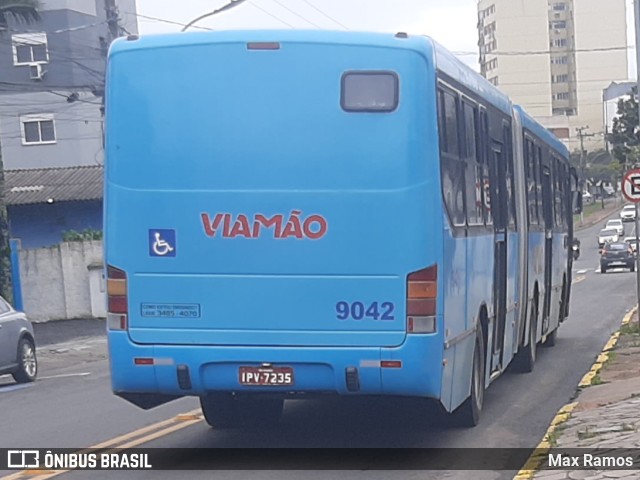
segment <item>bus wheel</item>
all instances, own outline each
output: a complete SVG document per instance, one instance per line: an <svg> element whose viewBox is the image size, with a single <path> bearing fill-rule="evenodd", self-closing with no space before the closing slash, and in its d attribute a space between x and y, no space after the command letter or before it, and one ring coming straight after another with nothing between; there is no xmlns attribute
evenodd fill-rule
<svg viewBox="0 0 640 480"><path fill-rule="evenodd" d="M536 335L538 315L538 308L537 299L533 302L529 326L529 343L518 352L515 361L515 365L520 372L525 373L529 373L533 371L537 355L537 348Z"/></svg>
<svg viewBox="0 0 640 480"><path fill-rule="evenodd" d="M483 407L485 387L485 349L482 329L478 325L473 359L471 385L471 392L469 397L454 413L460 425L467 427L474 427L479 423L480 415Z"/></svg>
<svg viewBox="0 0 640 480"><path fill-rule="evenodd" d="M216 393L200 397L201 408L206 421L211 427L223 429L240 428L260 428L277 424L283 411L284 399L280 398L245 397L243 396L237 397L229 393Z"/></svg>

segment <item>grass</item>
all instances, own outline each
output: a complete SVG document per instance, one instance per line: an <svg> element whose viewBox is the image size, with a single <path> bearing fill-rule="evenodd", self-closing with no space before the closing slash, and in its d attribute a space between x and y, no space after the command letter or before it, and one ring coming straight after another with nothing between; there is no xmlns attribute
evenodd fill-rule
<svg viewBox="0 0 640 480"><path fill-rule="evenodd" d="M637 323L639 322L632 322L622 326L620 330L621 335L639 335L640 333L640 324Z"/></svg>
<svg viewBox="0 0 640 480"><path fill-rule="evenodd" d="M583 211L583 216L586 223L588 221L588 217L603 210L600 199L592 203L584 206ZM580 214L574 216L574 225L579 226L580 224ZM605 200L605 201L605 210L610 204L610 199Z"/></svg>
<svg viewBox="0 0 640 480"><path fill-rule="evenodd" d="M617 357L617 353L614 351L609 351L607 359L604 363L603 365L607 365L614 361Z"/></svg>
<svg viewBox="0 0 640 480"><path fill-rule="evenodd" d="M547 435L547 440L550 446L553 447L557 447L558 445L558 441L560 437L564 430L566 430L567 426L563 423L558 425L557 425L555 429Z"/></svg>
<svg viewBox="0 0 640 480"><path fill-rule="evenodd" d="M606 382L602 380L599 374L596 374L592 379L590 385L593 386L600 385L606 383Z"/></svg>

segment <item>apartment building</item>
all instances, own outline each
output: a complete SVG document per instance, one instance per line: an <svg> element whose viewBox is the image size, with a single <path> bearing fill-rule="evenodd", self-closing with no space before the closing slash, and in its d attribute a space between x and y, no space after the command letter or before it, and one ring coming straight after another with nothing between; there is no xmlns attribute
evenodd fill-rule
<svg viewBox="0 0 640 480"><path fill-rule="evenodd" d="M46 246L61 240L63 232L85 228L100 229L102 221L102 184L94 180L100 177L103 159L102 97L104 93L104 75L108 45L112 33L109 29L116 27L119 34L138 33L135 0L40 0L40 21L36 23L9 22L8 28L0 29L0 149L5 172L5 197L7 201L12 236L21 238L26 247Z"/></svg>
<svg viewBox="0 0 640 480"><path fill-rule="evenodd" d="M42 0L40 10L41 20L38 24L11 23L8 29L0 30L0 142L5 170L91 165L101 162L102 131L101 98L104 87L104 73L109 30L104 0ZM127 31L137 33L135 0L116 2L120 17L119 24Z"/></svg>
<svg viewBox="0 0 640 480"><path fill-rule="evenodd" d="M603 90L613 82L624 82L628 76L626 14L625 0L608 0L604 2L597 0L478 0L480 64L481 73L492 83L500 88L567 144L570 150L580 149L577 127L586 127L585 149L604 148L606 121L603 106Z"/></svg>

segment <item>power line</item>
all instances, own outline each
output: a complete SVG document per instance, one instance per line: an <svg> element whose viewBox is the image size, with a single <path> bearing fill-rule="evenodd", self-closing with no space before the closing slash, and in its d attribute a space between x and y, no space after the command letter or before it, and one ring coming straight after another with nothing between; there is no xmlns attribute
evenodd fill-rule
<svg viewBox="0 0 640 480"><path fill-rule="evenodd" d="M310 1L306 0L301 0L311 7L324 16L338 25L342 27L347 30L349 30L349 28L345 25L326 13L311 3Z"/></svg>
<svg viewBox="0 0 640 480"><path fill-rule="evenodd" d="M294 29L296 28L295 26L285 21L261 7L250 1L249 4L250 5L260 10L264 13L275 19L283 24L284 24Z"/></svg>
<svg viewBox="0 0 640 480"><path fill-rule="evenodd" d="M230 2L217 9L199 16L191 21L186 25L185 25L181 31L186 31L190 27L201 20L217 14L235 7L240 4L246 0L230 0Z"/></svg>
<svg viewBox="0 0 640 480"><path fill-rule="evenodd" d="M309 20L303 16L297 13L282 3L278 0L271 0L274 2L297 17L308 23L313 26L314 26L319 29L323 28L321 27L317 24Z"/></svg>
<svg viewBox="0 0 640 480"><path fill-rule="evenodd" d="M145 15L135 12L123 11L123 13L136 16L144 19L175 25L183 27L187 26L187 24L166 19L150 16ZM213 31L213 29L206 27L193 25L192 28L194 28L209 31Z"/></svg>
<svg viewBox="0 0 640 480"><path fill-rule="evenodd" d="M626 50L635 48L634 44L625 46L593 48L585 49L574 49L552 50L522 51L495 51L484 53L487 56L508 56L531 55L544 55L548 54L553 55L563 55L575 53L585 53L608 52L613 51ZM480 52L460 51L454 51L453 54L462 56L475 55L481 55Z"/></svg>

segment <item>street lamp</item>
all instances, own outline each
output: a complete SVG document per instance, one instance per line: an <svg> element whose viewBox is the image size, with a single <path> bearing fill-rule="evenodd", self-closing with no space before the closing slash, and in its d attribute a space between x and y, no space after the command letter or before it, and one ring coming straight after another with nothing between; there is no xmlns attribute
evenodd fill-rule
<svg viewBox="0 0 640 480"><path fill-rule="evenodd" d="M229 3L223 6L218 9L208 13L202 15L196 18L191 21L186 25L184 27L181 31L183 32L196 23L201 20L208 17L227 10L233 8L246 0L231 0Z"/></svg>

